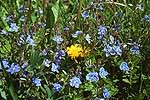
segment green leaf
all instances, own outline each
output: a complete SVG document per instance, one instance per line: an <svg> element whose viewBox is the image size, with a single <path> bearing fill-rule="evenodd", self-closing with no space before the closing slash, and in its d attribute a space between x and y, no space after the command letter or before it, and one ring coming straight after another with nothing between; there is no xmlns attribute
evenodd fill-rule
<svg viewBox="0 0 150 100"><path fill-rule="evenodd" d="M31 17L33 23L36 21L37 17L33 15Z"/></svg>
<svg viewBox="0 0 150 100"><path fill-rule="evenodd" d="M48 29L49 27L50 31L51 31L54 25L55 21L55 17L52 10L50 5L47 6L46 20L46 29Z"/></svg>
<svg viewBox="0 0 150 100"><path fill-rule="evenodd" d="M3 99L7 100L6 93L5 91L0 90L1 96Z"/></svg>
<svg viewBox="0 0 150 100"><path fill-rule="evenodd" d="M31 65L30 70L32 70L41 64L42 64L42 59L40 55L39 51L37 51L33 49L32 50L30 58L30 61Z"/></svg>
<svg viewBox="0 0 150 100"><path fill-rule="evenodd" d="M28 80L25 78L20 78L20 80L24 81Z"/></svg>
<svg viewBox="0 0 150 100"><path fill-rule="evenodd" d="M11 47L10 42L12 42L7 40L2 37L0 41L0 43L2 43L0 47L0 53L2 57L5 56L9 55L9 54L11 51Z"/></svg>
<svg viewBox="0 0 150 100"><path fill-rule="evenodd" d="M129 98L129 100L144 100L144 96L146 96L144 94L140 94L138 95L137 95L134 97Z"/></svg>
<svg viewBox="0 0 150 100"><path fill-rule="evenodd" d="M111 96L113 96L117 94L118 93L118 89L117 88L112 85L114 84L108 84L104 86L109 90Z"/></svg>
<svg viewBox="0 0 150 100"><path fill-rule="evenodd" d="M52 100L54 99L50 97L52 97L52 92L48 86L46 85L44 85L45 90L46 89L48 97L48 99Z"/></svg>
<svg viewBox="0 0 150 100"><path fill-rule="evenodd" d="M55 18L55 24L57 20L59 15L59 8L60 10L59 5L59 0L52 6L52 10Z"/></svg>
<svg viewBox="0 0 150 100"><path fill-rule="evenodd" d="M40 85L41 90L46 94L46 90L41 86Z"/></svg>
<svg viewBox="0 0 150 100"><path fill-rule="evenodd" d="M2 80L0 80L0 87L2 84Z"/></svg>
<svg viewBox="0 0 150 100"><path fill-rule="evenodd" d="M10 93L13 99L14 100L18 100L17 94L16 94L12 83L10 83L9 90ZM11 80L11 82L12 82L12 81Z"/></svg>
<svg viewBox="0 0 150 100"><path fill-rule="evenodd" d="M131 82L127 79L123 79L122 81L126 83L131 84Z"/></svg>
<svg viewBox="0 0 150 100"><path fill-rule="evenodd" d="M85 88L84 86L85 90L86 91L90 91L94 89L94 88L93 84L89 83L85 83Z"/></svg>
<svg viewBox="0 0 150 100"><path fill-rule="evenodd" d="M55 4L51 6L52 5L48 5L47 7L46 20L46 28L48 29L49 27L50 30L50 32L56 22L58 18L59 14L60 7L59 6L59 0L55 3Z"/></svg>

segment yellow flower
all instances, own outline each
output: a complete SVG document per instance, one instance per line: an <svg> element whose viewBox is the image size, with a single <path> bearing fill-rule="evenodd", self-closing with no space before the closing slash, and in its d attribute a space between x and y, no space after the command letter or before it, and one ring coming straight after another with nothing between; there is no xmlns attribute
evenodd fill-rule
<svg viewBox="0 0 150 100"><path fill-rule="evenodd" d="M83 50L80 44L77 44L73 45L69 46L71 47L67 47L67 53L71 58L72 59L78 58L79 56L83 57L84 55L83 54Z"/></svg>
<svg viewBox="0 0 150 100"><path fill-rule="evenodd" d="M71 45L71 46L66 48L68 49L66 50L69 57L70 55L71 59L74 59L77 64L78 62L76 59L76 58L81 57L85 57L87 54L88 56L88 54L90 50L89 49L85 50L87 48L81 48L83 47L79 44L74 44L76 45Z"/></svg>

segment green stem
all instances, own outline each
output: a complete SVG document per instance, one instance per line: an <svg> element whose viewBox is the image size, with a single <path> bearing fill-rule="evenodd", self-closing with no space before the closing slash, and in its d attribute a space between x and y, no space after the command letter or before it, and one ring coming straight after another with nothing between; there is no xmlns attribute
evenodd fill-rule
<svg viewBox="0 0 150 100"><path fill-rule="evenodd" d="M143 80L142 79L142 67L141 65L141 69L140 78L140 82L139 93L141 93L142 89Z"/></svg>
<svg viewBox="0 0 150 100"><path fill-rule="evenodd" d="M79 28L80 24L80 17L82 6L83 0L79 0L79 8L77 14L77 25Z"/></svg>
<svg viewBox="0 0 150 100"><path fill-rule="evenodd" d="M46 0L43 0L43 10L44 18L46 16L46 12L44 11L46 11L46 7L47 5Z"/></svg>

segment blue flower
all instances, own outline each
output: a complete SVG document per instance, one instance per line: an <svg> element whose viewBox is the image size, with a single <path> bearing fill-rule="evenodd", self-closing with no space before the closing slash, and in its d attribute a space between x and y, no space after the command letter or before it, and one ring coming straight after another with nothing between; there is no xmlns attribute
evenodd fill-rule
<svg viewBox="0 0 150 100"><path fill-rule="evenodd" d="M20 47L20 45L25 43L26 37L25 35L21 35L19 38L18 44Z"/></svg>
<svg viewBox="0 0 150 100"><path fill-rule="evenodd" d="M2 63L3 67L5 68L9 68L9 64L8 60L4 59L3 58Z"/></svg>
<svg viewBox="0 0 150 100"><path fill-rule="evenodd" d="M47 55L47 52L44 48L42 51L42 55L45 56Z"/></svg>
<svg viewBox="0 0 150 100"><path fill-rule="evenodd" d="M105 35L106 31L107 33L107 28L104 26L100 25L99 27L98 25L98 35L99 35L98 39L102 39Z"/></svg>
<svg viewBox="0 0 150 100"><path fill-rule="evenodd" d="M63 41L63 37L62 39L60 35L53 37L53 39L56 43L57 41L57 44L61 44Z"/></svg>
<svg viewBox="0 0 150 100"><path fill-rule="evenodd" d="M81 31L76 31L73 35L72 33L72 37L76 38L78 35L84 33Z"/></svg>
<svg viewBox="0 0 150 100"><path fill-rule="evenodd" d="M142 21L148 21L149 23L150 19L150 15L145 15L143 19L142 17Z"/></svg>
<svg viewBox="0 0 150 100"><path fill-rule="evenodd" d="M103 97L105 98L109 98L110 97L110 93L109 93L108 89L105 88L103 91Z"/></svg>
<svg viewBox="0 0 150 100"><path fill-rule="evenodd" d="M61 67L57 64L53 63L52 62L52 66L51 71L59 73L58 69Z"/></svg>
<svg viewBox="0 0 150 100"><path fill-rule="evenodd" d="M63 50L59 50L57 53L56 51L55 58L59 58L60 59L65 56L65 51Z"/></svg>
<svg viewBox="0 0 150 100"><path fill-rule="evenodd" d="M112 46L111 47L109 43L107 43L105 44L104 51L106 53L106 57L111 56L109 55L115 56L113 55L117 55L121 56L122 55L122 51L119 41L115 41L114 45Z"/></svg>
<svg viewBox="0 0 150 100"><path fill-rule="evenodd" d="M43 11L40 7L38 10L38 13L42 15L43 13Z"/></svg>
<svg viewBox="0 0 150 100"><path fill-rule="evenodd" d="M20 19L21 22L24 22L25 20L25 16L21 16Z"/></svg>
<svg viewBox="0 0 150 100"><path fill-rule="evenodd" d="M96 72L91 72L86 75L86 80L89 80L91 82L97 81L96 82L99 80L98 73Z"/></svg>
<svg viewBox="0 0 150 100"><path fill-rule="evenodd" d="M104 9L102 5L101 4L97 4L99 5L96 5L96 9L100 10L101 11L105 10Z"/></svg>
<svg viewBox="0 0 150 100"><path fill-rule="evenodd" d="M10 24L11 23L13 22L12 16L8 16L7 18L6 16L6 22Z"/></svg>
<svg viewBox="0 0 150 100"><path fill-rule="evenodd" d="M98 30L100 36L102 34L103 35L107 32L107 28L104 26L100 25L99 27L98 25Z"/></svg>
<svg viewBox="0 0 150 100"><path fill-rule="evenodd" d="M81 14L84 19L88 18L89 16L89 12L87 11L85 11Z"/></svg>
<svg viewBox="0 0 150 100"><path fill-rule="evenodd" d="M114 47L112 47L111 51L107 53L110 53L111 57L112 56L116 55L116 52Z"/></svg>
<svg viewBox="0 0 150 100"><path fill-rule="evenodd" d="M131 48L130 47L130 51L134 54L138 54L137 55L140 53L139 46L135 45Z"/></svg>
<svg viewBox="0 0 150 100"><path fill-rule="evenodd" d="M60 84L56 83L53 84L53 89L55 92L59 92L62 88L62 86Z"/></svg>
<svg viewBox="0 0 150 100"><path fill-rule="evenodd" d="M113 49L115 52L115 54L121 56L122 54L122 50L120 46L118 46L114 45L113 48Z"/></svg>
<svg viewBox="0 0 150 100"><path fill-rule="evenodd" d="M122 56L120 55L122 55L122 51L121 46L119 40L116 40L114 44L113 49L115 51L116 55Z"/></svg>
<svg viewBox="0 0 150 100"><path fill-rule="evenodd" d="M60 65L61 63L61 59L59 58L55 58L54 60L55 64Z"/></svg>
<svg viewBox="0 0 150 100"><path fill-rule="evenodd" d="M18 64L12 63L9 69L5 70L11 74L14 74L20 71L21 68L20 67Z"/></svg>
<svg viewBox="0 0 150 100"><path fill-rule="evenodd" d="M44 66L49 67L51 62L50 60L46 59L43 61Z"/></svg>
<svg viewBox="0 0 150 100"><path fill-rule="evenodd" d="M20 38L19 38L22 43L25 42L26 35L25 37L25 35L21 35Z"/></svg>
<svg viewBox="0 0 150 100"><path fill-rule="evenodd" d="M29 73L29 72L25 70L24 72L23 70L22 76L26 78L27 78L27 77Z"/></svg>
<svg viewBox="0 0 150 100"><path fill-rule="evenodd" d="M96 98L93 99L95 100L103 100L105 99L101 98L96 97Z"/></svg>
<svg viewBox="0 0 150 100"><path fill-rule="evenodd" d="M33 77L32 80L32 81L37 87L40 86L41 86L41 79Z"/></svg>
<svg viewBox="0 0 150 100"><path fill-rule="evenodd" d="M66 31L70 30L69 27L64 27L65 32Z"/></svg>
<svg viewBox="0 0 150 100"><path fill-rule="evenodd" d="M102 66L99 71L99 74L101 78L107 78L105 77L109 74L108 73Z"/></svg>
<svg viewBox="0 0 150 100"><path fill-rule="evenodd" d="M0 34L7 35L9 34L4 30L1 30Z"/></svg>
<svg viewBox="0 0 150 100"><path fill-rule="evenodd" d="M28 63L26 62L22 64L24 65L21 66L21 68L25 69L28 65Z"/></svg>
<svg viewBox="0 0 150 100"><path fill-rule="evenodd" d="M91 37L88 33L85 37L86 40L90 45L91 41Z"/></svg>
<svg viewBox="0 0 150 100"><path fill-rule="evenodd" d="M83 82L81 82L80 78L79 78L75 76L75 78L74 76L71 80L70 78L70 86L72 87L79 88L79 85Z"/></svg>
<svg viewBox="0 0 150 100"><path fill-rule="evenodd" d="M120 70L122 70L126 72L130 71L129 70L128 64L126 62L122 62L120 66L119 65Z"/></svg>
<svg viewBox="0 0 150 100"><path fill-rule="evenodd" d="M55 64L59 64L57 65L61 64L61 60L63 56L64 58L65 54L65 51L63 50L58 50L60 51L56 52L54 59Z"/></svg>
<svg viewBox="0 0 150 100"><path fill-rule="evenodd" d="M19 7L19 11L20 13L25 12L25 8L26 9L24 5L22 5Z"/></svg>
<svg viewBox="0 0 150 100"><path fill-rule="evenodd" d="M115 32L119 32L120 28L120 25L115 25L112 27Z"/></svg>
<svg viewBox="0 0 150 100"><path fill-rule="evenodd" d="M29 45L34 46L35 45L35 41L32 39L30 35L29 34L26 40L26 41Z"/></svg>
<svg viewBox="0 0 150 100"><path fill-rule="evenodd" d="M144 11L144 6L140 4L137 4L136 7L136 9L138 9L142 11Z"/></svg>
<svg viewBox="0 0 150 100"><path fill-rule="evenodd" d="M47 25L43 22L38 22L38 26L39 28L43 28Z"/></svg>
<svg viewBox="0 0 150 100"><path fill-rule="evenodd" d="M104 52L106 53L106 57L110 56L110 51L113 55L112 48L110 45L110 44L107 43L104 48Z"/></svg>
<svg viewBox="0 0 150 100"><path fill-rule="evenodd" d="M18 32L18 25L17 27L16 23L11 23L9 31L14 32Z"/></svg>

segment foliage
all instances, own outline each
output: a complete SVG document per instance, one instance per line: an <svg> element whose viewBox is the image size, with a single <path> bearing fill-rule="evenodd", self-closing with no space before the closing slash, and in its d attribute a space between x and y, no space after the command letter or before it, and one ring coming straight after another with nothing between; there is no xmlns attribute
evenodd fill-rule
<svg viewBox="0 0 150 100"><path fill-rule="evenodd" d="M9 100L85 100L115 99L120 100L125 99L134 100L146 100L150 99L150 56L149 58L150 50L150 5L150 0L0 0L0 80L0 99Z"/></svg>

